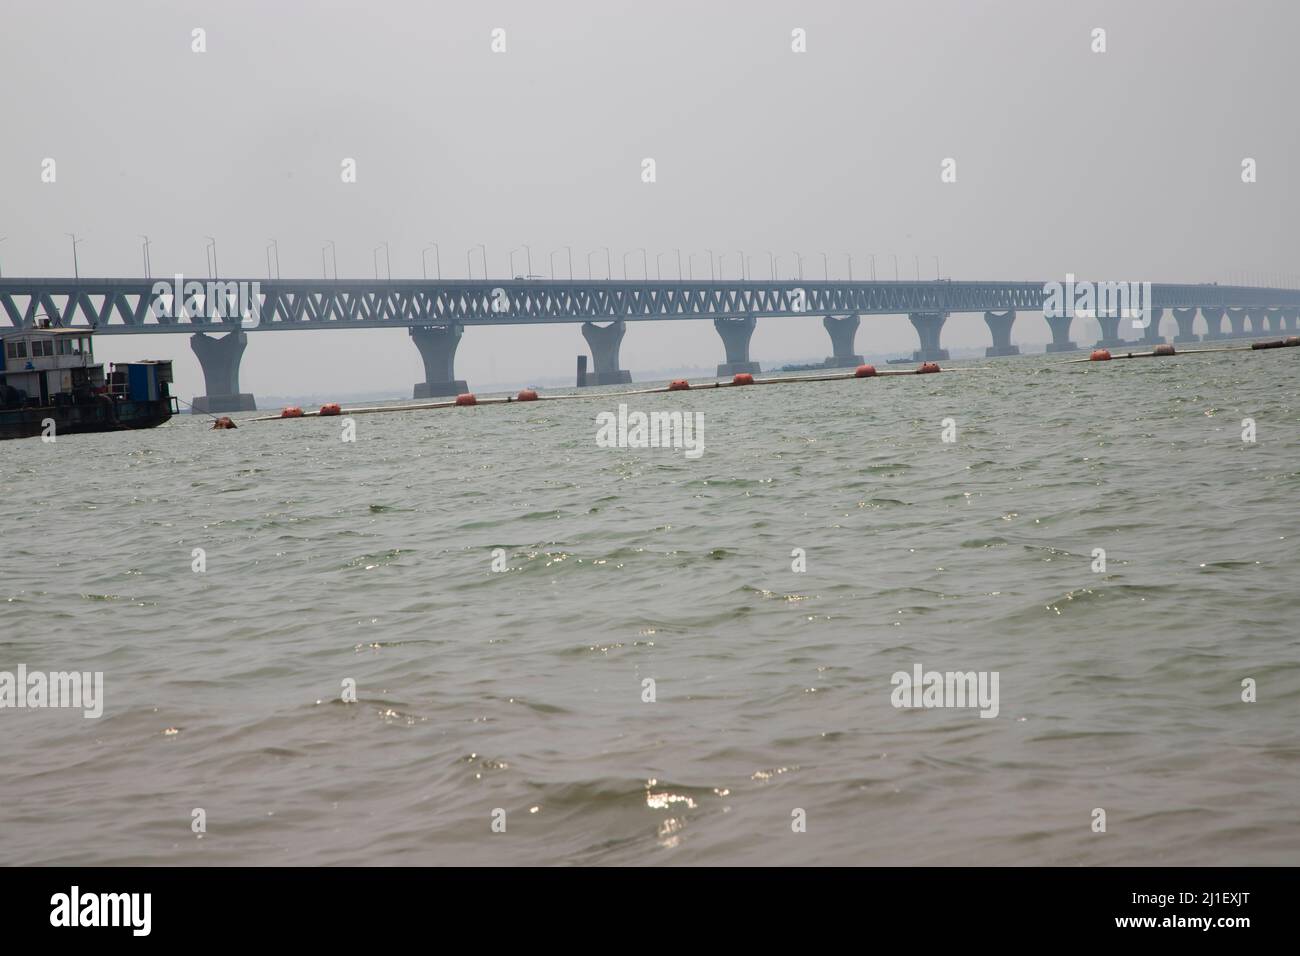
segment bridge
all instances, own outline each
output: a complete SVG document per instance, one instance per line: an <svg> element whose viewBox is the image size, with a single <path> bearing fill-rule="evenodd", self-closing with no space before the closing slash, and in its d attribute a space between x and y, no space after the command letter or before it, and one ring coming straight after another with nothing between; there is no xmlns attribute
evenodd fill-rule
<svg viewBox="0 0 1300 956"><path fill-rule="evenodd" d="M205 376L206 395L195 398L195 411L235 411L255 408L253 395L239 392L238 372L248 332L405 327L424 361L426 381L414 384L413 398L451 395L468 390L465 381L455 379L454 358L462 334L471 326L580 323L595 366L586 384L630 382L630 374L620 367L619 350L630 321L713 320L726 356L716 369L719 376L760 370L749 358L749 343L758 319L821 315L831 343L826 367L853 367L863 360L854 350L861 315L906 314L918 333L917 362L947 359L939 335L952 313L982 313L991 335L989 357L1020 354L1010 335L1018 313L1038 314L1047 322L1052 337L1048 352L1075 351L1069 328L1077 315L1044 313L1047 283L954 281L641 280L182 280L179 297L158 290L176 285L172 279L122 278L0 278L0 332L46 320L57 326L93 328L97 335L187 333ZM1296 331L1300 320L1300 290L1205 284L1152 284L1142 344L1164 343L1159 329L1166 312L1172 312L1180 343ZM1099 347L1124 346L1119 334L1122 311L1117 307L1100 307L1091 315L1102 327Z"/></svg>

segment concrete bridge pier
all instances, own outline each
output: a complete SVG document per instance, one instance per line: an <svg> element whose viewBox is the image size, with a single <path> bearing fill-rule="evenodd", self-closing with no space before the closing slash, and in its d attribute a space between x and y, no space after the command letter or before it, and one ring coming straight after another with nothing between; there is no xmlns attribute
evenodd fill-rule
<svg viewBox="0 0 1300 956"><path fill-rule="evenodd" d="M1267 329L1265 320L1266 316L1265 310L1255 309L1247 310L1247 326L1251 335L1261 335L1266 333Z"/></svg>
<svg viewBox="0 0 1300 956"><path fill-rule="evenodd" d="M1200 312L1207 325L1207 333L1202 337L1205 342L1229 337L1221 330L1226 310L1222 308L1206 307L1201 307Z"/></svg>
<svg viewBox="0 0 1300 956"><path fill-rule="evenodd" d="M993 345L986 348L986 357L1020 355L1020 349L1011 342L1011 329L1017 313L1013 310L1005 312L998 312L986 311L983 315L992 337Z"/></svg>
<svg viewBox="0 0 1300 956"><path fill-rule="evenodd" d="M1144 328L1141 342L1152 346L1165 343L1165 338L1159 334L1159 328L1164 316L1165 309L1147 306L1147 313L1148 325Z"/></svg>
<svg viewBox="0 0 1300 956"><path fill-rule="evenodd" d="M241 393L239 389L239 367L241 358L247 343L247 335L241 330L237 329L219 338L198 332L190 337L191 347L199 361L204 375L206 395L193 397L191 412L197 414L256 410L255 398L251 393Z"/></svg>
<svg viewBox="0 0 1300 956"><path fill-rule="evenodd" d="M1247 313L1245 309L1230 309L1226 310L1231 329L1228 337L1244 337L1248 335L1245 324Z"/></svg>
<svg viewBox="0 0 1300 956"><path fill-rule="evenodd" d="M591 352L593 361L593 372L587 375L585 385L592 386L619 384L626 384L632 381L630 371L619 368L619 349L626 330L626 323L622 319L603 326L590 322L583 323L581 330Z"/></svg>
<svg viewBox="0 0 1300 956"><path fill-rule="evenodd" d="M1079 350L1077 344L1069 339L1069 328L1073 317L1069 315L1053 316L1044 314L1044 317L1048 323L1053 336L1053 341L1046 346L1046 353L1067 352Z"/></svg>
<svg viewBox="0 0 1300 956"><path fill-rule="evenodd" d="M1270 333L1281 333L1284 329L1284 314L1282 309L1268 309L1265 313L1265 323L1267 328Z"/></svg>
<svg viewBox="0 0 1300 956"><path fill-rule="evenodd" d="M1122 348L1127 344L1119 335L1119 325L1122 317L1117 309L1115 315L1104 315L1099 312L1094 316L1101 328L1102 334L1100 339L1094 344L1094 348Z"/></svg>
<svg viewBox="0 0 1300 956"><path fill-rule="evenodd" d="M453 323L445 326L413 327L409 330L410 336L420 353L425 367L425 381L415 383L413 397L417 399L460 395L468 391L466 381L454 379L454 358L463 330L461 324Z"/></svg>
<svg viewBox="0 0 1300 956"><path fill-rule="evenodd" d="M1197 307L1183 309L1177 308L1172 309L1178 328L1178 335L1174 338L1174 343L1195 343L1201 339L1194 331L1194 326L1197 313Z"/></svg>
<svg viewBox="0 0 1300 956"><path fill-rule="evenodd" d="M948 351L941 348L940 341L941 330L949 313L909 313L909 319L918 333L921 348L913 353L913 361L931 361L946 360L950 357Z"/></svg>
<svg viewBox="0 0 1300 956"><path fill-rule="evenodd" d="M864 363L863 355L854 353L854 340L861 321L856 313L839 318L829 315L824 317L823 324L832 341L832 355L826 359L824 364L828 368L839 368L856 367Z"/></svg>
<svg viewBox="0 0 1300 956"><path fill-rule="evenodd" d="M1288 331L1296 331L1298 322L1300 322L1300 312L1291 311L1282 315L1283 330Z"/></svg>
<svg viewBox="0 0 1300 956"><path fill-rule="evenodd" d="M738 373L757 373L761 370L758 363L749 360L749 344L756 325L756 316L751 315L740 318L714 318L714 325L723 341L726 357L726 362L717 366L717 377L733 376Z"/></svg>

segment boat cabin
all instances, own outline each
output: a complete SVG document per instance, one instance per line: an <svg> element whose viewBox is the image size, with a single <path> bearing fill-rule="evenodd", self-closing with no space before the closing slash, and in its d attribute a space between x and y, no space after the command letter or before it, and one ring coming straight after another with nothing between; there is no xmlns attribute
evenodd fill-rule
<svg viewBox="0 0 1300 956"><path fill-rule="evenodd" d="M172 382L171 361L155 361L113 364L107 377L102 364L94 362L93 330L81 328L62 329L41 325L33 328L8 331L0 335L0 407L45 406L89 400L95 394L108 394L119 400L152 401L168 397L167 384Z"/></svg>

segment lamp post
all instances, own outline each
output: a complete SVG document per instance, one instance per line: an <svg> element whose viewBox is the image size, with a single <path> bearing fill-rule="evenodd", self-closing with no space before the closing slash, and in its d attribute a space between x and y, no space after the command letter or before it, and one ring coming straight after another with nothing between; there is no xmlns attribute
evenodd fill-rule
<svg viewBox="0 0 1300 956"><path fill-rule="evenodd" d="M482 250L482 258L484 275L484 279L487 280L487 270L486 249L484 244L477 244L467 249L467 277L473 279L472 266L472 252L476 249Z"/></svg>
<svg viewBox="0 0 1300 956"><path fill-rule="evenodd" d="M871 277L872 281L876 281L877 277L876 273L875 258L875 254L869 254L870 268Z"/></svg>
<svg viewBox="0 0 1300 956"><path fill-rule="evenodd" d="M899 281L898 258L896 254L891 254L894 262L895 281Z"/></svg>
<svg viewBox="0 0 1300 956"><path fill-rule="evenodd" d="M219 274L217 263L216 239L210 236L204 236L209 241L205 250L205 258L210 249L209 278L213 278L215 274Z"/></svg>
<svg viewBox="0 0 1300 956"><path fill-rule="evenodd" d="M588 251L586 258L586 262L589 281L593 279L592 268L592 256L599 250Z"/></svg>
<svg viewBox="0 0 1300 956"><path fill-rule="evenodd" d="M680 248L675 249L677 264L678 280L682 281L682 267L681 252Z"/></svg>
<svg viewBox="0 0 1300 956"><path fill-rule="evenodd" d="M827 253L823 251L822 253L824 264L824 281L829 281L829 261Z"/></svg>
<svg viewBox="0 0 1300 956"><path fill-rule="evenodd" d="M714 250L706 249L706 251L709 255L710 263L710 281L716 281L716 277L714 267Z"/></svg>
<svg viewBox="0 0 1300 956"><path fill-rule="evenodd" d="M940 272L939 257L934 255L936 281L940 280Z"/></svg>
<svg viewBox="0 0 1300 956"><path fill-rule="evenodd" d="M848 280L851 281L853 280L852 266L852 254L846 254L847 266L847 272Z"/></svg>
<svg viewBox="0 0 1300 956"><path fill-rule="evenodd" d="M804 258L799 252L793 252L792 255L796 260L798 278L801 282L804 278L803 264Z"/></svg>
<svg viewBox="0 0 1300 956"><path fill-rule="evenodd" d="M424 247L421 252L422 260L422 271L425 279L427 279L427 258L425 254L430 249L435 250L435 259L437 278L441 281L440 250L438 242L432 242L429 246Z"/></svg>
<svg viewBox="0 0 1300 956"><path fill-rule="evenodd" d="M606 253L607 263L607 279L612 279L612 263L610 249L609 246L603 247Z"/></svg>
<svg viewBox="0 0 1300 956"><path fill-rule="evenodd" d="M140 234L143 240L142 247L142 254L145 277L151 279L151 266L149 254L149 247L151 243L148 235Z"/></svg>
<svg viewBox="0 0 1300 956"><path fill-rule="evenodd" d="M569 280L573 282L573 270L572 247L571 245L566 245L565 247L567 251Z"/></svg>

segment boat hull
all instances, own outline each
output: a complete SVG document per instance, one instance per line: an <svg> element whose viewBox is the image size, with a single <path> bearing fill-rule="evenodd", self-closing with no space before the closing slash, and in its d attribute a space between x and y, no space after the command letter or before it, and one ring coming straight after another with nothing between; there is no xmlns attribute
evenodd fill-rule
<svg viewBox="0 0 1300 956"><path fill-rule="evenodd" d="M53 422L53 435L57 437L69 434L129 430L155 427L169 420L175 412L171 398L147 401L130 401L102 402L14 409L0 409L0 440L36 437L49 434L47 423Z"/></svg>

